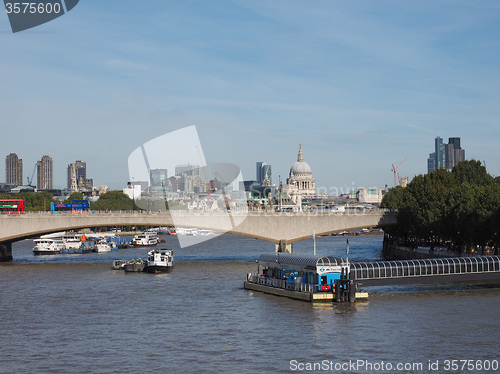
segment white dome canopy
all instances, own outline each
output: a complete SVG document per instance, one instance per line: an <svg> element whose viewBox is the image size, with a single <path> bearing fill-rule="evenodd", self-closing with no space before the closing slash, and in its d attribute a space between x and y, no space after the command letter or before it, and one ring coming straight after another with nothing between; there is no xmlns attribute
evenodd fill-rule
<svg viewBox="0 0 500 374"><path fill-rule="evenodd" d="M312 175L312 172L310 167L309 164L304 161L302 149L300 144L299 149L299 151L297 160L292 166L290 170L290 175L294 175L307 174Z"/></svg>
<svg viewBox="0 0 500 374"><path fill-rule="evenodd" d="M311 168L310 167L307 162L301 161L303 162L296 161L292 166L290 170L290 173L293 173L294 175L303 174L312 174Z"/></svg>

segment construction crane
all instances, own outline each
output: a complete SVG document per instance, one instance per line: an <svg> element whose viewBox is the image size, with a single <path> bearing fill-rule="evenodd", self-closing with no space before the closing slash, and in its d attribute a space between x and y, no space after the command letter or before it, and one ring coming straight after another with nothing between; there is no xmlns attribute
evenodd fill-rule
<svg viewBox="0 0 500 374"><path fill-rule="evenodd" d="M37 165L38 164L35 164L31 177L32 178L28 177L27 176L27 180L28 186L32 186L32 182L33 182L34 175Z"/></svg>
<svg viewBox="0 0 500 374"><path fill-rule="evenodd" d="M406 158L402 161L396 166L395 167L393 163L392 166L391 172L392 170L394 174L394 187L398 186L397 185L397 178L396 171L399 167L400 166L405 162L407 158Z"/></svg>

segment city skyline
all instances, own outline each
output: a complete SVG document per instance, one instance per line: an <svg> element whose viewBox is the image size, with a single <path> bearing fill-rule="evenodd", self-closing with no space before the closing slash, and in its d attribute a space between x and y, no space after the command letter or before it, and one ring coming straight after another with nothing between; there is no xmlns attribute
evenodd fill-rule
<svg viewBox="0 0 500 374"><path fill-rule="evenodd" d="M397 172L408 177L424 173L430 145L437 134L452 134L461 138L468 159L484 160L489 174L500 176L497 142L500 136L498 121L500 47L498 41L500 5L495 0L478 3L458 2L451 8L445 3L423 2L416 4L395 1L346 3L323 1L313 3L271 1L163 2L152 0L147 7L127 2L116 5L88 0L63 17L28 31L12 34L6 15L0 16L0 37L6 52L0 63L3 70L1 100L4 136L0 138L0 147L6 155L15 151L23 161L25 178L42 155L49 154L54 159L54 187L66 186L66 165L73 160L85 160L96 185L107 185L116 190L128 182L127 158L132 151L149 139L195 124L208 162L231 162L242 168L244 180L254 179L256 161L264 160L273 166L273 185L286 176L297 145L301 143L315 174L317 187L332 188L382 187L392 180L391 165L406 159ZM1 169L0 180L7 178Z"/></svg>

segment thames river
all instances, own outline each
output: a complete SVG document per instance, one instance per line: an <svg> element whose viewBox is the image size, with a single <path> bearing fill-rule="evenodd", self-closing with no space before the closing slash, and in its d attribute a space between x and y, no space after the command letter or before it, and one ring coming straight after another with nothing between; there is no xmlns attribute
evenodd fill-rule
<svg viewBox="0 0 500 374"><path fill-rule="evenodd" d="M14 262L0 264L0 373L280 373L303 372L366 373L443 373L498 372L500 333L500 288L471 286L418 286L371 288L368 302L315 304L244 290L243 285L247 272L255 271L258 254L274 251L274 245L259 240L230 235L224 235L195 246L180 249L174 237L168 237L165 246L174 249L176 264L173 272L159 275L113 271L111 265L113 259L146 257L147 249L125 249L107 253L47 256L32 256L32 240L15 243L13 249ZM350 237L350 260L381 259L382 235ZM346 239L342 237L317 238L317 253L322 255L345 256ZM294 244L294 253L313 253L312 239Z"/></svg>

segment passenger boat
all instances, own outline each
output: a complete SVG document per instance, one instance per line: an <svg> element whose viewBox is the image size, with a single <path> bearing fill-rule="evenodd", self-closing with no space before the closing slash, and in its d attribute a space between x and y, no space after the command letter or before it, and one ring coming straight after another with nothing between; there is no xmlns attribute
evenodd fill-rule
<svg viewBox="0 0 500 374"><path fill-rule="evenodd" d="M47 238L43 239L34 239L35 245L32 252L36 255L46 255L59 254L64 250L65 246L63 240L59 239L51 239Z"/></svg>
<svg viewBox="0 0 500 374"><path fill-rule="evenodd" d="M136 235L135 235L133 240L132 241L132 246L142 246L140 247L149 246L154 246L158 244L158 237L156 232L143 232L142 234Z"/></svg>
<svg viewBox="0 0 500 374"><path fill-rule="evenodd" d="M145 272L154 273L159 273L171 271L173 268L174 263L173 256L173 250L163 249L155 249L148 252L148 256L145 268L144 269Z"/></svg>

